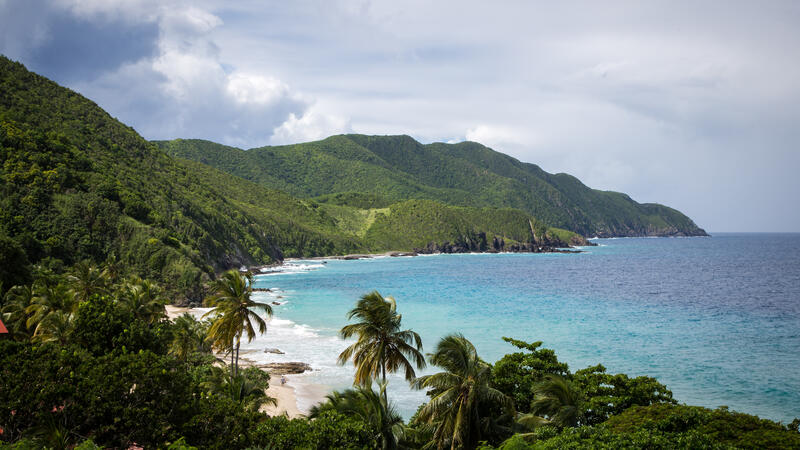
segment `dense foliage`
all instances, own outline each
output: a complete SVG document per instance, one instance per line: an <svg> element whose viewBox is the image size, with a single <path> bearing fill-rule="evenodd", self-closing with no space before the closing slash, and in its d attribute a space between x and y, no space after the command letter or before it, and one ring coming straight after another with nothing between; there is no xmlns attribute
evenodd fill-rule
<svg viewBox="0 0 800 450"><path fill-rule="evenodd" d="M226 306L236 298L249 305L250 279L234 272L222 277L208 301L220 303L214 321L200 321L186 314L168 322L165 317L165 293L156 283L134 277L118 278L111 263L101 269L82 261L60 275L37 265L30 283L12 286L1 299L0 312L11 333L0 339L0 444L20 448L90 448L138 446L180 448L474 448L478 446L508 448L796 448L800 443L796 420L790 427L736 412L676 405L668 389L653 378L610 374L600 365L573 372L539 342L531 343L505 338L521 351L508 354L493 365L482 360L469 340L458 334L443 337L427 360L441 372L410 379L413 386L426 391L430 400L405 424L385 395L387 386L382 374L403 368L400 349L405 342L414 365L420 365L416 332L400 329L401 317L394 301L373 293L363 296L350 316L358 321L343 329L364 337L357 346L363 357L354 358L356 373L363 373L359 388L329 394L327 401L313 409L309 418L268 417L260 408L275 401L266 395L270 376L256 368L229 369L222 364L225 354L236 354L236 335L245 335L254 318ZM231 332L217 335L213 323L226 323ZM213 343L222 342L220 360L210 353ZM383 380L378 391L373 389L375 379Z"/></svg>
<svg viewBox="0 0 800 450"><path fill-rule="evenodd" d="M729 411L723 408L713 410L699 407L663 403L650 406L634 406L611 418L603 424L558 430L552 427L543 427L530 434L518 434L496 447L484 446L484 450L495 448L507 450L537 450L570 448L619 449L795 449L800 447L800 433L795 429L750 415Z"/></svg>
<svg viewBox="0 0 800 450"><path fill-rule="evenodd" d="M363 209L386 207L391 203L413 199L434 200L457 206L513 208L538 218L549 225L588 235L612 236L649 235L700 235L705 234L690 219L674 209L655 204L639 204L624 194L590 189L569 174L548 174L535 165L524 163L474 142L421 144L408 136L383 136L339 135L319 141L293 145L242 150L200 140L158 141L158 145L172 155L199 161L251 181L305 198L315 197L339 205L345 204ZM357 196L356 192L370 197Z"/></svg>
<svg viewBox="0 0 800 450"><path fill-rule="evenodd" d="M304 201L215 169L202 163L169 156L83 97L27 70L21 65L0 57L0 261L0 283L7 288L30 280L30 264L41 264L57 271L85 259L97 264L113 260L117 271L163 282L170 291L196 302L205 296L204 286L222 269L280 261L286 256L315 256L369 251L410 250L432 243L465 242L479 235L506 239L509 243L530 241L528 222L535 222L541 233L564 244L584 242L580 236L561 230L549 229L525 212L503 209L452 207L433 201L393 204L397 196L383 196L380 190L337 194ZM310 160L293 162L293 171L306 173L303 182L319 183L326 173ZM293 192L289 185L276 182L264 184ZM350 155L348 160L357 165L359 157ZM334 160L328 170L338 170ZM236 160L234 149L226 149L232 156ZM341 173L328 179L342 179ZM349 154L345 144L342 155Z"/></svg>
<svg viewBox="0 0 800 450"><path fill-rule="evenodd" d="M251 183L197 163L169 157L87 99L27 70L21 65L0 56L0 255L2 283L7 287L26 281L26 265L40 262L56 270L87 258L97 264L113 258L122 272L170 283L169 287L196 301L203 297L202 282L214 276L215 271L244 264L261 264L280 260L285 256L309 256L362 250L364 246L339 231L334 220L315 205Z"/></svg>
<svg viewBox="0 0 800 450"><path fill-rule="evenodd" d="M424 366L419 335L403 328L394 301L371 292L356 305L341 335L360 338L341 358L354 361L359 388L333 393L306 418L269 417L260 409L274 400L266 395L270 375L253 368L238 369L238 343L263 331L265 324L250 308L270 309L251 300L252 280L233 270L211 283L220 268L280 260L284 256L316 255L369 250L403 250L433 242L463 242L484 251L492 240L576 242L577 234L544 225L563 224L574 230L645 233L697 230L681 213L656 205L638 205L620 194L592 192L567 175L550 175L474 143L422 145L406 137L339 136L315 143L257 150L245 155L229 147L231 172L248 165L251 180L304 196L326 194L316 200L300 200L195 162L169 157L89 101L0 56L0 316L10 332L0 337L0 447L25 448L369 448L636 448L800 448L799 420L788 426L744 414L674 404L670 390L653 378L610 374L600 365L573 372L541 343L504 339L522 351L505 355L493 365L481 359L472 343L458 333L443 338L427 358L440 372L417 378L413 368ZM404 424L387 398L385 373L402 370L414 387L425 390L430 399ZM187 315L167 321L164 305L188 297L216 307L209 321ZM173 153L203 151L216 166L220 149L214 143L177 141L161 144ZM595 207L614 209L616 216L596 215Z"/></svg>

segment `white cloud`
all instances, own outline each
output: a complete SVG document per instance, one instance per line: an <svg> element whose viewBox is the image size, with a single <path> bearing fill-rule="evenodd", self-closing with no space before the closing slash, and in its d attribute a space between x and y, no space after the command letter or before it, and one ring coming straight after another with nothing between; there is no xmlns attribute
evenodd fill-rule
<svg viewBox="0 0 800 450"><path fill-rule="evenodd" d="M795 53L800 44L800 11L795 2L745 3L706 2L676 5L672 2L569 3L539 2L407 2L348 0L267 3L260 0L212 1L53 0L59 9L91 22L157 24L155 54L122 60L113 70L70 84L149 138L201 137L241 146L305 141L344 131L378 134L409 134L423 141L472 139L552 172L568 171L592 187L624 191L639 201L661 201L684 211L710 229L757 229L767 223L800 229L800 212L787 211L780 203L786 192L800 192L797 119L800 114L800 62ZM24 11L0 0L0 50L18 56L57 37L31 5ZM743 198L738 202L708 204L708 198L728 198L734 191ZM740 179L760 179L742 191ZM755 158L759 164L733 164Z"/></svg>
<svg viewBox="0 0 800 450"><path fill-rule="evenodd" d="M336 134L349 133L353 131L351 125L347 119L342 117L323 113L314 107L312 107L299 117L292 113L286 121L274 129L271 143L277 145L312 141L321 139Z"/></svg>
<svg viewBox="0 0 800 450"><path fill-rule="evenodd" d="M212 32L224 24L224 20L208 11L180 2L154 5L150 8L141 8L148 2L81 2L64 0L64 4L80 17L104 20L136 10L149 9L152 13L127 16L130 21L156 21L159 29L156 56L124 65L96 80L79 84L78 89L89 97L107 99L102 105L116 116L134 125L148 139L201 138L244 147L262 146L268 143L275 129L287 121L298 120L297 124L286 129L302 136L302 129L332 129L334 124L325 122L307 110L312 100L276 77L262 71L246 71L223 63L218 45L213 40ZM156 110L142 108L144 102ZM119 95L134 91L136 95Z"/></svg>

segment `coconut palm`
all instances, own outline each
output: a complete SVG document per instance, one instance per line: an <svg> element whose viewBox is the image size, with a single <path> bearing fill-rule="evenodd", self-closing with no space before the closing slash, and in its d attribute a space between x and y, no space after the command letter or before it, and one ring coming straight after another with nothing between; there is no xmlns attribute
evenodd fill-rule
<svg viewBox="0 0 800 450"><path fill-rule="evenodd" d="M247 371L234 375L226 370L216 366L212 366L210 375L201 385L211 394L225 397L242 404L248 409L252 411L258 411L262 405L267 404L277 405L277 399L268 396L264 390L269 386L264 382L259 382L258 378L252 379L247 375Z"/></svg>
<svg viewBox="0 0 800 450"><path fill-rule="evenodd" d="M120 276L122 272L122 265L116 255L117 254L111 253L104 263L102 273L105 278L112 283L116 283Z"/></svg>
<svg viewBox="0 0 800 450"><path fill-rule="evenodd" d="M70 315L76 312L78 304L72 292L67 285L46 283L48 284L35 284L33 288L33 296L26 310L28 317L26 325L29 329L33 329L35 335L39 333L39 328L48 315L60 311Z"/></svg>
<svg viewBox="0 0 800 450"><path fill-rule="evenodd" d="M185 361L189 354L196 352L200 352L209 353L211 349L206 339L208 326L203 322L201 322L187 312L175 319L173 326L173 338L169 351L179 359Z"/></svg>
<svg viewBox="0 0 800 450"><path fill-rule="evenodd" d="M446 371L420 377L412 382L415 389L428 389L428 395L432 398L419 411L417 420L421 423L431 425L435 428L432 444L439 448L449 447L454 448L474 447L480 439L484 437L492 426L493 418L480 413L494 407L501 407L508 415L513 409L513 400L490 386L491 366L479 358L473 344L460 334L452 334L443 338L438 344L434 353L427 356L431 364L442 368Z"/></svg>
<svg viewBox="0 0 800 450"><path fill-rule="evenodd" d="M27 326L28 314L26 310L30 304L34 296L33 286L22 285L13 287L6 292L3 307L0 311L2 314L2 319L12 337L21 340L26 340L31 336Z"/></svg>
<svg viewBox="0 0 800 450"><path fill-rule="evenodd" d="M155 323L166 317L166 311L165 306L169 301L164 298L158 285L148 280L143 280L137 277L133 277L124 285L118 297L120 304L129 310L139 319L151 324Z"/></svg>
<svg viewBox="0 0 800 450"><path fill-rule="evenodd" d="M570 380L558 375L547 375L544 380L534 387L534 398L531 409L532 414L546 419L547 423L558 427L575 426L581 422L584 412L584 401L583 394ZM530 418L535 421L535 418Z"/></svg>
<svg viewBox="0 0 800 450"><path fill-rule="evenodd" d="M332 410L344 415L354 417L366 424L374 433L373 438L375 442L379 442L382 449L397 449L404 430L402 419L393 406L387 402L384 394L386 385L382 384L380 392L376 392L370 387L360 386L354 389L350 389L340 392L334 392L326 396L327 401L312 408L309 417L313 419L319 417L323 412Z"/></svg>
<svg viewBox="0 0 800 450"><path fill-rule="evenodd" d="M267 328L266 323L254 310L263 310L267 316L272 317L272 307L265 303L256 302L251 299L253 278L251 273L243 274L236 270L229 270L212 284L213 294L204 300L204 305L214 307L204 317L211 316L213 320L209 332L209 338L218 351L230 351L232 359L232 374L236 375L238 371L239 352L242 334L246 333L249 343L256 337L254 322L258 329L259 334L265 333Z"/></svg>
<svg viewBox="0 0 800 450"><path fill-rule="evenodd" d="M359 319L357 323L347 325L341 329L340 334L344 340L357 335L357 341L348 347L339 355L338 361L342 366L351 358L356 369L353 384L367 387L371 385L372 380L380 376L383 384L386 384L386 373L403 369L406 380L412 381L416 376L414 366L421 369L425 367L425 361L421 352L422 348L421 338L416 332L400 329L402 316L396 312L396 301L391 297L383 298L376 290L361 297L354 308L348 314L348 320Z"/></svg>
<svg viewBox="0 0 800 450"><path fill-rule="evenodd" d="M56 342L62 345L66 344L73 327L74 314L69 313L61 310L57 310L50 313L43 318L38 325L31 339L34 342Z"/></svg>
<svg viewBox="0 0 800 450"><path fill-rule="evenodd" d="M76 298L79 302L87 302L92 295L105 293L107 289L108 281L101 270L91 264L87 261L83 261L75 264L68 278L71 287L75 294Z"/></svg>

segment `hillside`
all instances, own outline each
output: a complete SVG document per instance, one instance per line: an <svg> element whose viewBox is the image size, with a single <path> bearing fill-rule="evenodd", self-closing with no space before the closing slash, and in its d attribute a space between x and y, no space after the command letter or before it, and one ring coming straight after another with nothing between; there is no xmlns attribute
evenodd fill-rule
<svg viewBox="0 0 800 450"><path fill-rule="evenodd" d="M78 261L111 262L122 272L160 281L191 300L202 299L202 285L222 269L278 262L285 258L396 250L467 241L481 235L490 241L497 237L511 244L531 240L528 223L536 223L541 237L549 231L527 213L451 207L435 201L394 204L387 196L351 194L303 200L263 185L273 185L294 192L291 184L252 182L198 162L170 156L82 96L25 69L22 65L0 57L0 215L0 281L6 288L29 281L34 264L59 272ZM552 229L550 244L586 243L580 236ZM319 182L337 183L340 177L324 173L311 177ZM415 228L405 226L416 217L420 221ZM441 192L419 185L419 189L432 194ZM366 168L353 162L353 171Z"/></svg>
<svg viewBox="0 0 800 450"><path fill-rule="evenodd" d="M411 199L428 199L459 206L516 208L553 226L570 230L588 236L659 236L706 235L689 217L663 205L637 203L625 194L591 189L568 174L550 174L533 164L524 163L474 142L421 144L407 136L338 135L317 142L244 150L200 140L160 141L156 144L172 155L195 160L262 185L282 190L293 195L306 198L339 194L360 193L383 199L384 204Z"/></svg>
<svg viewBox="0 0 800 450"><path fill-rule="evenodd" d="M89 100L42 77L27 71L22 65L0 57L0 137L2 173L0 180L0 238L5 255L16 252L19 267L39 262L56 270L84 259L100 262L114 258L124 271L167 282L179 289L194 289L220 269L279 261L285 256L320 255L364 250L363 244L340 233L333 219L310 203L246 181L201 164L171 158ZM199 298L200 292L187 292L190 297ZM16 277L24 279L25 271L20 270Z"/></svg>

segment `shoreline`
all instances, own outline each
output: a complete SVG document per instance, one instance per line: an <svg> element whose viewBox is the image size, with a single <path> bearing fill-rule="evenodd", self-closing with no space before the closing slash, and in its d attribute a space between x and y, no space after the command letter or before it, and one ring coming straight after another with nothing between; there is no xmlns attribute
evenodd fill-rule
<svg viewBox="0 0 800 450"><path fill-rule="evenodd" d="M259 410L271 416L285 415L290 419L305 417L312 407L324 401L329 391L329 387L322 384L308 382L302 374L285 374L286 383L282 385L280 375L262 367L260 363L241 356L244 352L240 352L239 367L257 367L270 374L270 384L266 391L267 395L276 399L276 405L265 405ZM166 305L167 318L172 321L186 312L199 318L197 308Z"/></svg>

